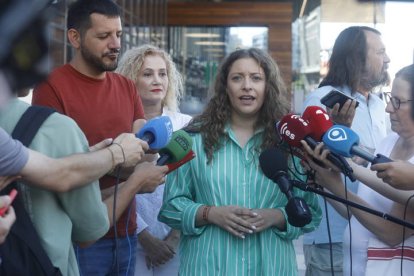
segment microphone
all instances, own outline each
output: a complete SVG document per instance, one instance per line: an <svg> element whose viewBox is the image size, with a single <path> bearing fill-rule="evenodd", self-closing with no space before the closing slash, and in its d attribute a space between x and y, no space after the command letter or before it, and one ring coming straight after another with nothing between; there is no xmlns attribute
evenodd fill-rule
<svg viewBox="0 0 414 276"><path fill-rule="evenodd" d="M333 126L333 124L325 110L318 106L307 106L302 115L303 119L308 121L310 124L312 130L310 136L317 141L321 141L323 136L326 132L327 130Z"/></svg>
<svg viewBox="0 0 414 276"><path fill-rule="evenodd" d="M159 116L151 119L147 121L145 125L140 129L138 133L136 133L136 137L147 142L149 144L149 148L155 150L161 149L167 145L171 139L173 130L172 125L171 119L167 116Z"/></svg>
<svg viewBox="0 0 414 276"><path fill-rule="evenodd" d="M274 148L263 151L260 155L259 160L261 168L266 177L267 177L277 184L282 192L286 195L288 202L285 208L287 215L289 224L290 224L296 227L302 227L311 222L312 218L311 212L305 200L294 196L292 190L292 186L288 178L287 171L288 170L286 157L282 151Z"/></svg>
<svg viewBox="0 0 414 276"><path fill-rule="evenodd" d="M167 164L168 170L166 174L167 174L173 171L181 166L186 163L190 161L195 157L195 154L191 149L182 159L176 162Z"/></svg>
<svg viewBox="0 0 414 276"><path fill-rule="evenodd" d="M323 138L324 143L331 151L336 153L342 156L348 157L352 157L354 155L358 156L372 163L373 164L390 162L394 161L389 158L381 154L374 155L358 146L359 144L359 137L354 131L349 128L345 126L339 125L335 125L327 131Z"/></svg>
<svg viewBox="0 0 414 276"><path fill-rule="evenodd" d="M157 161L157 165L164 165L179 161L185 157L191 150L193 141L189 134L183 130L178 130L172 133L172 137L170 141L166 147L162 148L159 152L160 156Z"/></svg>
<svg viewBox="0 0 414 276"><path fill-rule="evenodd" d="M311 130L308 121L304 120L301 116L293 114L286 114L276 125L279 133L282 139L288 143L291 146L300 148L302 146L300 142L301 140L310 139L314 140L310 136Z"/></svg>
<svg viewBox="0 0 414 276"><path fill-rule="evenodd" d="M305 140L313 150L318 144L312 136L312 129L310 123L298 115L290 114L286 114L277 125L281 138L285 141L290 145L294 147L301 147L300 141ZM344 158L334 153L329 153L327 159L340 169L345 175L349 177L352 182L356 180L352 169Z"/></svg>

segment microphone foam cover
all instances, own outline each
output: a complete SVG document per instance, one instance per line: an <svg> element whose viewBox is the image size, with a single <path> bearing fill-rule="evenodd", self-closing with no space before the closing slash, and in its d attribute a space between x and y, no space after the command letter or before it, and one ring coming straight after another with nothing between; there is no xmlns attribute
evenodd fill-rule
<svg viewBox="0 0 414 276"><path fill-rule="evenodd" d="M318 106L308 106L303 113L302 118L308 121L310 125L311 131L310 135L313 139L317 141L321 141L323 136L327 130L333 126L333 124L325 110Z"/></svg>
<svg viewBox="0 0 414 276"><path fill-rule="evenodd" d="M311 129L308 122L298 115L292 114L286 114L280 121L277 125L278 131L282 139L287 142L290 146L297 147L301 147L300 141L302 140L311 133Z"/></svg>
<svg viewBox="0 0 414 276"><path fill-rule="evenodd" d="M189 134L183 130L178 130L172 133L172 137L170 141L166 147L162 148L159 152L160 156L159 160L165 156L169 156L165 163L156 163L159 165L164 165L170 163L176 162L182 159L189 153L192 148L193 141Z"/></svg>
<svg viewBox="0 0 414 276"><path fill-rule="evenodd" d="M138 133L136 133L136 137L147 141L149 145L150 149L154 149L157 150L162 148L166 146L171 141L173 131L171 119L167 116L159 116L151 119L147 121L145 125L140 129ZM149 142L147 137L151 137Z"/></svg>
<svg viewBox="0 0 414 276"><path fill-rule="evenodd" d="M328 130L323 137L323 141L327 148L333 152L342 156L347 157L352 157L352 153L351 151L353 146L359 144L359 137L354 131L349 128L345 126L339 125L335 125Z"/></svg>
<svg viewBox="0 0 414 276"><path fill-rule="evenodd" d="M281 150L277 148L271 148L266 150L265 150L260 154L259 159L259 163L262 170L265 176L274 181L275 181L277 176L282 172L287 173L288 169L287 160L285 153Z"/></svg>

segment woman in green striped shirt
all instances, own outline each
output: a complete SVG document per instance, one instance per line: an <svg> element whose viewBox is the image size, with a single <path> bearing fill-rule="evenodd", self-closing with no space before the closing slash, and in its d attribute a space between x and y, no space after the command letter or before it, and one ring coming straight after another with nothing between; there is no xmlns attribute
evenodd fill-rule
<svg viewBox="0 0 414 276"><path fill-rule="evenodd" d="M251 48L235 51L226 58L218 71L214 88L214 95L203 113L193 119L187 129L193 136L193 150L196 154L196 158L169 175L167 179L164 195L164 202L159 215L159 220L182 231L180 275L224 275L297 275L297 265L292 241L305 232L312 231L320 223L321 212L315 195L295 190L295 195L302 197L307 201L313 216L312 222L304 227L298 228L288 224L285 207L288 201L277 185L265 176L260 169L258 160L261 151L276 145L279 141L274 124L288 111L289 104L285 97L287 93L277 65L269 55L262 50Z"/></svg>

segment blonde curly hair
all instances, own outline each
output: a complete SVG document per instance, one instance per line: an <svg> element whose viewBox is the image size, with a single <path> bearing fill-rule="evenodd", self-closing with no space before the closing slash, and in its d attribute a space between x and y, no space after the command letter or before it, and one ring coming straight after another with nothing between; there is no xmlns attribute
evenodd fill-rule
<svg viewBox="0 0 414 276"><path fill-rule="evenodd" d="M170 55L165 51L153 45L146 44L139 47L135 47L128 50L123 54L119 62L116 72L130 79L135 83L137 82L138 74L146 57L153 55L158 55L165 61L169 83L166 95L162 102L162 106L167 108L172 111L178 111L179 102L183 94L183 82L181 74L178 71Z"/></svg>

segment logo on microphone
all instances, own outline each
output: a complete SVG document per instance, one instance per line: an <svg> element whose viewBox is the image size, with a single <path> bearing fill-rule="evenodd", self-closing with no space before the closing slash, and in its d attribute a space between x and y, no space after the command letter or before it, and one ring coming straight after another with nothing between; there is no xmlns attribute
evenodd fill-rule
<svg viewBox="0 0 414 276"><path fill-rule="evenodd" d="M296 115L291 115L291 118L295 120L299 120L299 122L301 122L304 126L308 126L308 122L301 117L302 116Z"/></svg>
<svg viewBox="0 0 414 276"><path fill-rule="evenodd" d="M323 114L326 120L329 121L330 119L327 113L322 110L318 109L317 111L316 109L316 114Z"/></svg>
<svg viewBox="0 0 414 276"><path fill-rule="evenodd" d="M340 141L344 141L348 139L346 132L341 128L337 127L339 128L332 128L329 131L327 136L329 140L338 142Z"/></svg>
<svg viewBox="0 0 414 276"><path fill-rule="evenodd" d="M293 140L295 139L295 135L293 133L292 134L288 128L288 124L286 121L280 128L280 134L285 136L290 139Z"/></svg>
<svg viewBox="0 0 414 276"><path fill-rule="evenodd" d="M189 150L189 148L193 145L191 145L189 140L184 136L180 135L178 135L178 136L174 138L174 141L185 151Z"/></svg>

